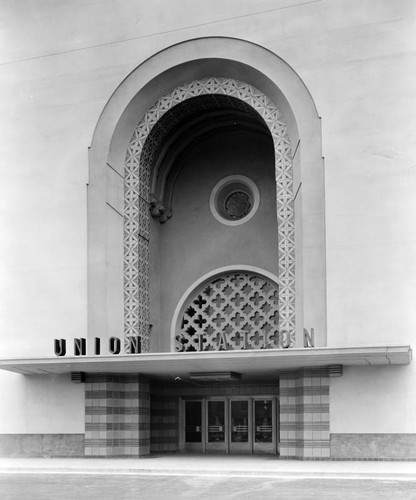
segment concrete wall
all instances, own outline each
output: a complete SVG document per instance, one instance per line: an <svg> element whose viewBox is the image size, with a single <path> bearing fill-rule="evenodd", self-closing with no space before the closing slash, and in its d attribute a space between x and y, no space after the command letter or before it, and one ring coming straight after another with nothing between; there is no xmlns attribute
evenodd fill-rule
<svg viewBox="0 0 416 500"><path fill-rule="evenodd" d="M1 386L2 402L0 406L0 435L5 434L23 433L28 434L84 434L84 385L70 382L70 374L60 376L42 375L24 376L12 373L1 372ZM0 439L0 445L4 444Z"/></svg>
<svg viewBox="0 0 416 500"><path fill-rule="evenodd" d="M416 413L414 368L412 364L408 366L352 367L345 367L343 376L339 378L332 378L330 386L331 423L331 433L416 433L415 417ZM344 416L348 414L348 420Z"/></svg>
<svg viewBox="0 0 416 500"><path fill-rule="evenodd" d="M416 320L413 298L416 286L415 193L416 176L414 139L416 95L414 1L344 0L296 4L295 0L243 0L237 3L225 0L218 11L207 1L193 10L187 0L148 2L106 0L97 5L79 1L68 3L44 2L27 5L24 17L17 2L7 1L2 8L4 42L0 58L0 126L3 134L0 149L1 166L0 311L2 357L52 356L52 338L87 336L86 185L88 178L88 147L100 113L114 90L127 75L149 56L171 45L194 37L223 36L242 38L264 46L281 57L300 75L314 98L322 120L325 163L328 324L328 345L346 345L392 343L413 343ZM374 420L373 432L415 432L416 420L414 374L413 367L389 368L346 370L344 376L331 385L331 432L367 432ZM2 406L1 423L3 432L45 432L45 418L38 413L30 420L18 416L24 407L24 377L0 373L1 393L12 394L10 405ZM73 413L46 405L55 430L61 433L75 422L71 432L79 432L82 416L74 416L82 397L77 392ZM66 382L60 386L64 395L79 389ZM43 389L30 387L33 399ZM57 400L58 391L51 393L50 403ZM385 419L375 412L382 407ZM344 420L346 407L351 418Z"/></svg>
<svg viewBox="0 0 416 500"><path fill-rule="evenodd" d="M331 457L335 459L378 460L416 460L416 434L391 433L393 434L364 433L352 434L341 433L341 434L331 434Z"/></svg>

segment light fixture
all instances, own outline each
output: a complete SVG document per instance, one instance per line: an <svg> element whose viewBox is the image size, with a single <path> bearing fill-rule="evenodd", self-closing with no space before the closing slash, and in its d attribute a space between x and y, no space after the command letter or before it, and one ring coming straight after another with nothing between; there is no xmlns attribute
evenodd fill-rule
<svg viewBox="0 0 416 500"><path fill-rule="evenodd" d="M190 377L192 380L207 381L218 381L241 380L241 374L234 372L196 372L190 373Z"/></svg>

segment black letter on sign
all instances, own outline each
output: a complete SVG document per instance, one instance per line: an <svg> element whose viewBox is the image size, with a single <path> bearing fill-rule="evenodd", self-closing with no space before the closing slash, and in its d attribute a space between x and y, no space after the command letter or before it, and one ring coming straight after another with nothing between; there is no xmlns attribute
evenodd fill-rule
<svg viewBox="0 0 416 500"><path fill-rule="evenodd" d="M137 354L141 353L141 341L140 337L136 336L131 336L133 337L128 337L129 346L129 350L130 354Z"/></svg>
<svg viewBox="0 0 416 500"><path fill-rule="evenodd" d="M310 347L314 347L314 328L310 328L311 332L310 335L305 327L304 329L304 347L306 348Z"/></svg>
<svg viewBox="0 0 416 500"><path fill-rule="evenodd" d="M84 338L75 338L74 341L74 354L75 356L86 355L86 339Z"/></svg>
<svg viewBox="0 0 416 500"><path fill-rule="evenodd" d="M99 355L100 353L100 338L96 337L95 338L94 353L95 355Z"/></svg>
<svg viewBox="0 0 416 500"><path fill-rule="evenodd" d="M110 353L115 354L119 354L121 349L121 343L119 338L115 337L110 337L109 342L109 349Z"/></svg>
<svg viewBox="0 0 416 500"><path fill-rule="evenodd" d="M290 346L290 333L288 332L283 331L282 333L281 331L281 347L285 349L289 348Z"/></svg>
<svg viewBox="0 0 416 500"><path fill-rule="evenodd" d="M66 352L66 340L64 339L54 339L54 352L56 356L65 356Z"/></svg>

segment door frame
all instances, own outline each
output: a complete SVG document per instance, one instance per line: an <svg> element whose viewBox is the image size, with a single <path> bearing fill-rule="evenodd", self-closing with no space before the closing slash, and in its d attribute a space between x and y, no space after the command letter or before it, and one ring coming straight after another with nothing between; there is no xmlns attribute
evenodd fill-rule
<svg viewBox="0 0 416 500"><path fill-rule="evenodd" d="M228 419L229 411L227 403L227 397L223 396L223 397L205 397L206 404L205 413L205 423L206 421L205 431L203 434L205 438L205 453L229 453L229 446L228 442L229 428ZM220 401L224 403L224 434L225 438L223 443L211 443L208 441L209 433L209 420L208 409L210 401Z"/></svg>
<svg viewBox="0 0 416 500"><path fill-rule="evenodd" d="M252 397L246 396L231 396L228 398L229 416L229 428L228 437L229 449L229 453L234 454L253 454L253 420L252 401ZM232 402L247 401L247 414L248 420L247 424L248 438L247 442L240 443L231 441L232 427Z"/></svg>
<svg viewBox="0 0 416 500"><path fill-rule="evenodd" d="M205 417L206 413L205 409L206 405L206 399L202 397L197 397L193 398L192 397L188 398L179 398L180 402L179 409L179 448L181 452L201 453L205 453L205 449L206 441L204 434L204 429L206 428L205 421ZM201 443L186 443L186 432L185 428L186 422L186 411L185 407L187 402L201 402Z"/></svg>
<svg viewBox="0 0 416 500"><path fill-rule="evenodd" d="M278 454L279 444L279 426L278 397L258 396L252 397L252 430L253 434L252 445L253 453L258 454ZM272 443L255 443L255 433L256 432L255 425L255 401L264 401L267 400L272 400Z"/></svg>
<svg viewBox="0 0 416 500"><path fill-rule="evenodd" d="M262 394L258 395L245 395L185 397L179 397L179 448L180 452L198 453L253 454L260 454L264 453L273 454L279 454L279 397L274 394ZM255 421L255 407L254 402L260 400L272 400L272 441L271 446L256 445L255 440L255 431L254 427ZM248 401L248 428L249 438L247 446L235 446L239 443L231 443L231 401ZM224 443L208 443L208 401L223 401L225 414L225 439ZM201 405L202 439L202 443L186 443L185 438L185 406L187 401L200 401Z"/></svg>

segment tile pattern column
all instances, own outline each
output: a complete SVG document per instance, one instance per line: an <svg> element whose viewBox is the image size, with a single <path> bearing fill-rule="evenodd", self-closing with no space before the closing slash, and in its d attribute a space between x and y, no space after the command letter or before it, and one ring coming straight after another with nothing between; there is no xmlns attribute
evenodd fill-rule
<svg viewBox="0 0 416 500"><path fill-rule="evenodd" d="M314 369L303 369L291 372L284 372L280 374L280 454L281 458L316 459L330 458L329 411L329 379L326 368L316 368Z"/></svg>
<svg viewBox="0 0 416 500"><path fill-rule="evenodd" d="M147 379L136 374L87 374L85 388L85 456L126 457L145 455L150 453L150 409L149 386Z"/></svg>
<svg viewBox="0 0 416 500"><path fill-rule="evenodd" d="M151 452L159 453L162 452L174 452L179 451L179 400L178 396L160 395L152 395L151 404Z"/></svg>

